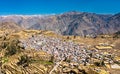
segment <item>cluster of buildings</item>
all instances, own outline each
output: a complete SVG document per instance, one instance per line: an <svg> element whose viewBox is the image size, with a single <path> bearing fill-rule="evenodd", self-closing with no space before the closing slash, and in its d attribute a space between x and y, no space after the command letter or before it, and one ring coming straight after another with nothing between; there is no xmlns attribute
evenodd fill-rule
<svg viewBox="0 0 120 74"><path fill-rule="evenodd" d="M109 61L113 60L108 58L110 57L107 58L107 56L107 55L110 56L110 55L102 54L104 53L98 52L97 48L96 50L88 50L86 45L80 44L75 43L71 41L65 41L59 38L48 37L43 35L35 35L33 36L32 36L26 40L21 40L22 44L25 48L26 49L30 49L41 50L47 52L47 53L52 55L54 56L54 60L56 61L65 60L69 62L77 62L77 63L86 65L91 63L91 58L97 59L100 60L104 58L102 56L106 55L105 58Z"/></svg>

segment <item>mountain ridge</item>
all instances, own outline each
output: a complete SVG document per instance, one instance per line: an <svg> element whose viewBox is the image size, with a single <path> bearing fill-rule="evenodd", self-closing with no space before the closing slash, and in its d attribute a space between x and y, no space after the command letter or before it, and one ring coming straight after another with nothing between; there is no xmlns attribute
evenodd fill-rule
<svg viewBox="0 0 120 74"><path fill-rule="evenodd" d="M92 13L82 12L70 11L72 12L67 12L62 14L48 15L11 15L7 16L3 17L5 16L0 16L0 22L13 22L15 23L22 28L28 29L43 30L48 30L53 31L59 34L68 35L75 35L84 36L90 34L96 34L94 35L103 34L111 34L116 32L120 30L120 18L119 20L120 15L119 13L114 15L110 15L100 14Z"/></svg>

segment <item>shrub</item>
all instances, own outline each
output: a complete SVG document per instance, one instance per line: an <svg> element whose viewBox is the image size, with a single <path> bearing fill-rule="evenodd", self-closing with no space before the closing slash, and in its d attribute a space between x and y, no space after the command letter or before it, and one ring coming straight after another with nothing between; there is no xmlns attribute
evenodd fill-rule
<svg viewBox="0 0 120 74"><path fill-rule="evenodd" d="M20 58L18 63L16 64L19 65L23 65L23 67L25 67L29 65L31 59L26 55L22 55Z"/></svg>
<svg viewBox="0 0 120 74"><path fill-rule="evenodd" d="M20 49L19 44L20 43L18 39L11 39L13 40L8 40L7 43L5 43L3 47L5 47L6 51L5 56L12 55L16 54L19 50L20 52L21 47Z"/></svg>
<svg viewBox="0 0 120 74"><path fill-rule="evenodd" d="M99 67L104 66L105 66L105 65L104 61L100 61L102 62L94 62L94 65Z"/></svg>
<svg viewBox="0 0 120 74"><path fill-rule="evenodd" d="M51 60L50 58L49 62L54 62L54 56L51 56Z"/></svg>
<svg viewBox="0 0 120 74"><path fill-rule="evenodd" d="M94 62L95 67L96 66L100 66L100 63L98 62Z"/></svg>
<svg viewBox="0 0 120 74"><path fill-rule="evenodd" d="M8 51L4 54L7 55L14 55L17 51L16 47L14 46L8 46L6 50Z"/></svg>
<svg viewBox="0 0 120 74"><path fill-rule="evenodd" d="M9 42L2 42L0 46L3 50L4 49L7 47L8 43Z"/></svg>

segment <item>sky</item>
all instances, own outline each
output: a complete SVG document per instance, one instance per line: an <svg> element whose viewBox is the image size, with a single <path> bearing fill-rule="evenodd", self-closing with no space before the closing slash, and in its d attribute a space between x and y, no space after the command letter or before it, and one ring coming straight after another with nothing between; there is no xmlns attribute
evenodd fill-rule
<svg viewBox="0 0 120 74"><path fill-rule="evenodd" d="M46 14L58 14L71 11L87 12L102 14L112 14L119 13L120 11L120 0L0 0L0 15L4 15L17 14L25 15Z"/></svg>

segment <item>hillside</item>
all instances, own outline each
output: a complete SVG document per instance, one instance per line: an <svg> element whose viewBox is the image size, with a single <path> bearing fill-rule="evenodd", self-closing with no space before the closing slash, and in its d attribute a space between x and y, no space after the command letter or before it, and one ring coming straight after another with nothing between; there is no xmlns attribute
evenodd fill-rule
<svg viewBox="0 0 120 74"><path fill-rule="evenodd" d="M12 33L18 32L24 29L25 28L22 28L15 23L13 22L3 22L1 23L0 21L0 33L1 31L0 36L4 36Z"/></svg>
<svg viewBox="0 0 120 74"><path fill-rule="evenodd" d="M57 34L68 35L77 35L84 36L90 34L95 34L93 35L102 34L112 34L118 31L120 31L120 20L119 18L120 14L110 15L104 15L92 13L82 12L78 12L72 11L74 12L67 12L62 14L50 15L14 15L4 16L0 16L0 22L13 22L17 24L17 26L18 26L25 29L43 30L48 30L56 32Z"/></svg>
<svg viewBox="0 0 120 74"><path fill-rule="evenodd" d="M118 74L120 73L119 68L120 70L120 52L119 50L120 40L119 38L105 37L100 36L100 37L93 39L95 38L85 38L78 36L65 36L59 35L51 31L33 30L24 30L17 32L9 33L6 35L1 35L0 38L0 66L1 70L0 71L4 74L25 74L29 73L36 74L55 74L59 73L64 74L68 73L83 74L94 74L92 73L101 74ZM4 32L2 29L0 32L4 34ZM114 68L114 65L118 65L116 66Z"/></svg>

